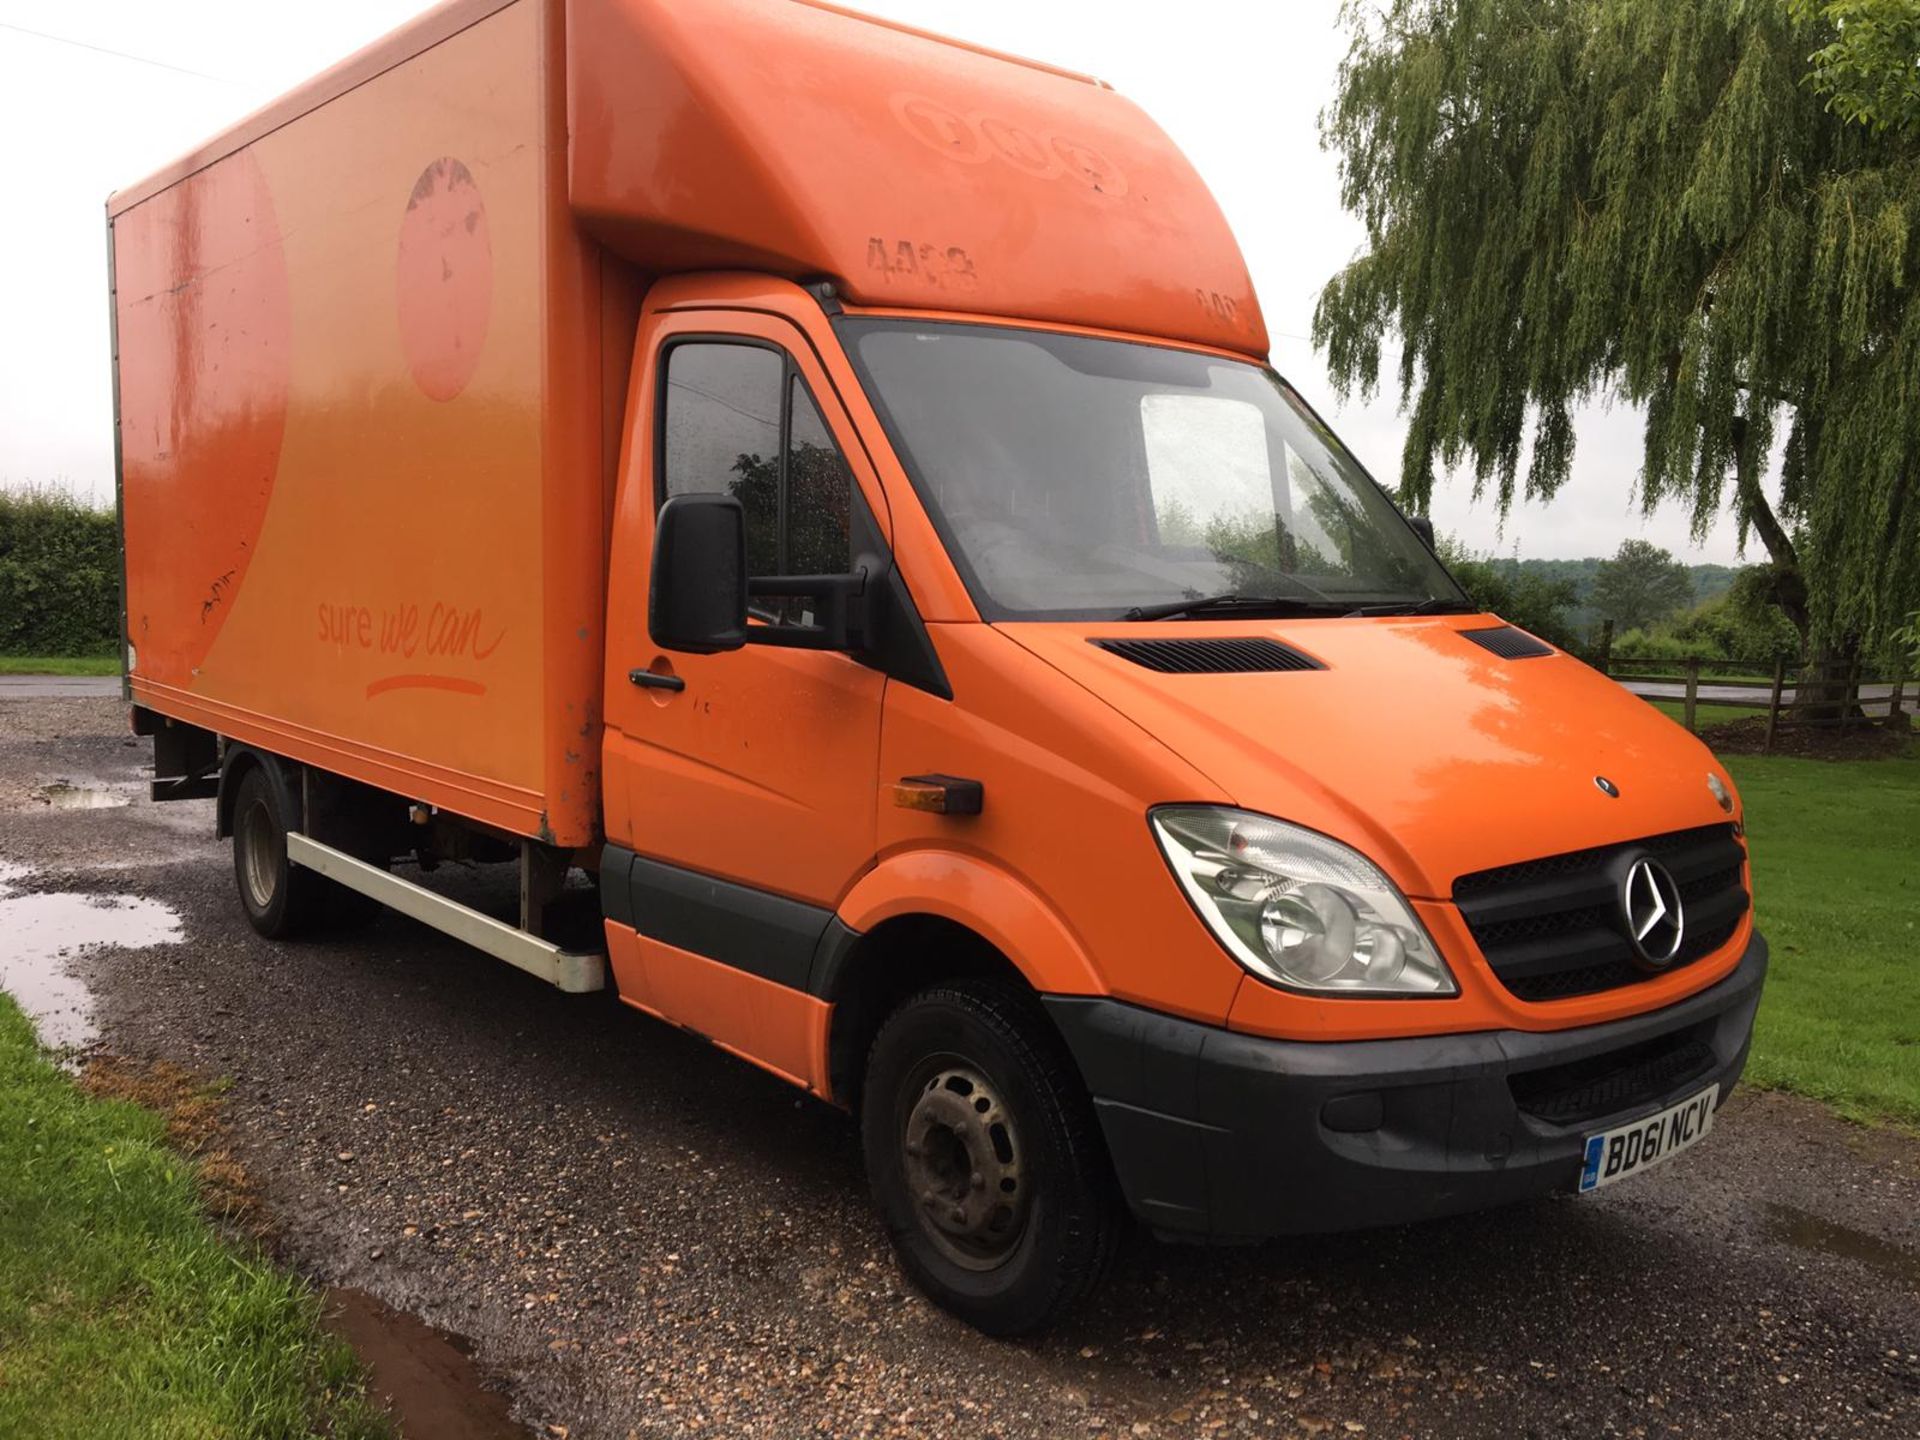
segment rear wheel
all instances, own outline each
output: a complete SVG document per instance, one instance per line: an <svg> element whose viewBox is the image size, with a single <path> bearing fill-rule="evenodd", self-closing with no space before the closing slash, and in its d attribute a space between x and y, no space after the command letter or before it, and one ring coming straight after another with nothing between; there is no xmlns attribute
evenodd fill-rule
<svg viewBox="0 0 1920 1440"><path fill-rule="evenodd" d="M1093 1288L1110 1259L1123 1220L1091 1105L1070 1058L1029 996L990 982L967 981L930 989L905 1001L882 1026L870 1051L863 1097L863 1145L875 1199L905 1271L930 1299L990 1334L1013 1335L1049 1325Z"/></svg>
<svg viewBox="0 0 1920 1440"><path fill-rule="evenodd" d="M290 802L285 790L263 766L256 764L242 778L236 792L232 819L235 875L242 906L252 927L261 935L275 939L289 938L305 927L313 915L320 877L288 862L286 837L291 825Z"/></svg>

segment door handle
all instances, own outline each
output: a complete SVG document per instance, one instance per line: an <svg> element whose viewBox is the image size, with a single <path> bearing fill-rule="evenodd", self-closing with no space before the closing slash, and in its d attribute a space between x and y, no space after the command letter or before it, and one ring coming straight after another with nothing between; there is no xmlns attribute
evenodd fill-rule
<svg viewBox="0 0 1920 1440"><path fill-rule="evenodd" d="M638 687L679 693L685 689L685 680L676 674L660 673L646 669L634 669L629 672L629 681Z"/></svg>

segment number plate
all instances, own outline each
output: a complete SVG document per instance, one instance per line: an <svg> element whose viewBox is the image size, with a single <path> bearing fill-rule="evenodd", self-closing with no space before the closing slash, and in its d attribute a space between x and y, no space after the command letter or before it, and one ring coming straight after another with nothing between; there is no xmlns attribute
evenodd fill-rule
<svg viewBox="0 0 1920 1440"><path fill-rule="evenodd" d="M1719 1093L1717 1084L1654 1115L1625 1126L1591 1135L1586 1141L1578 1191L1586 1193L1644 1171L1700 1141L1710 1131Z"/></svg>

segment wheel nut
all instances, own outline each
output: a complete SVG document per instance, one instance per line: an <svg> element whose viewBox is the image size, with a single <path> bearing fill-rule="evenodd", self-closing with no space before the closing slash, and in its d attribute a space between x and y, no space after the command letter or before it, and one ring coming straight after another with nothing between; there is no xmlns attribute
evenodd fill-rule
<svg viewBox="0 0 1920 1440"><path fill-rule="evenodd" d="M957 1224L965 1223L967 1217L967 1213L964 1207L955 1205L950 1213L950 1217L953 1222Z"/></svg>
<svg viewBox="0 0 1920 1440"><path fill-rule="evenodd" d="M980 1171L973 1171L970 1176L969 1185L974 1190L981 1190L985 1188L985 1177Z"/></svg>

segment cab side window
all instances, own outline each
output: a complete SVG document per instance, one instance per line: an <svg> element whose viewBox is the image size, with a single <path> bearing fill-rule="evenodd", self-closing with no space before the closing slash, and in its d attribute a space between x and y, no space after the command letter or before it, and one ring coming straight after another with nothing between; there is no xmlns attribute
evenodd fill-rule
<svg viewBox="0 0 1920 1440"><path fill-rule="evenodd" d="M748 576L843 574L851 568L850 513L852 478L848 465L790 359L775 349L749 344L689 340L675 345L666 353L662 444L663 498L686 493L724 493L739 499L745 512ZM771 622L806 623L805 602L755 599L754 613Z"/></svg>
<svg viewBox="0 0 1920 1440"><path fill-rule="evenodd" d="M779 477L782 449L782 402L786 363L783 356L770 348L729 343L685 343L668 350L664 402L663 469L665 497L691 493L726 493L739 498L745 511L748 574L777 574L779 551Z"/></svg>

